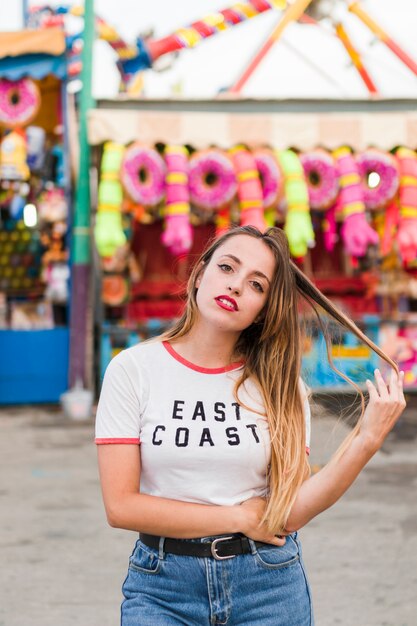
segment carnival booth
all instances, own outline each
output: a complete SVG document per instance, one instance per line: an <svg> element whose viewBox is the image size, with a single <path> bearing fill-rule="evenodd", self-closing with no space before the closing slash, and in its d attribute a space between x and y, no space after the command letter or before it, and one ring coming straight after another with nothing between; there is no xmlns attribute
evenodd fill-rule
<svg viewBox="0 0 417 626"><path fill-rule="evenodd" d="M58 28L47 31L28 31L1 33L0 38L0 403L56 402L67 387L69 335L68 324L69 279L68 236L70 197L70 182L68 178L66 134L66 61L64 33Z"/></svg>
<svg viewBox="0 0 417 626"><path fill-rule="evenodd" d="M101 276L100 317L98 324L100 375L115 352L161 330L180 313L190 264L209 238L236 224L277 225L285 229L293 257L313 281L404 368L407 389L417 389L417 153L417 114L405 109L406 103L351 103L345 109L343 103L226 101L185 103L117 100L99 103L89 119L89 139L94 151L98 172L97 211L94 222L98 272ZM325 339L306 309L304 376L313 390L346 389L349 385L327 365ZM353 381L364 382L380 364L377 357L349 333L334 330L329 350L336 367Z"/></svg>

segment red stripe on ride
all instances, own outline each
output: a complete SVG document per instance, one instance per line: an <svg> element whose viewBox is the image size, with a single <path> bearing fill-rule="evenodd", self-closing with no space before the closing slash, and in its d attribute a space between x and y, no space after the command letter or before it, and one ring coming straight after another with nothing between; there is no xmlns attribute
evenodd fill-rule
<svg viewBox="0 0 417 626"><path fill-rule="evenodd" d="M271 2L264 0L249 0L251 5L260 13L271 9Z"/></svg>
<svg viewBox="0 0 417 626"><path fill-rule="evenodd" d="M219 12L224 16L224 17L227 22L231 24L237 24L241 22L242 20L242 16L238 13L237 12L232 10L233 9L226 9Z"/></svg>
<svg viewBox="0 0 417 626"><path fill-rule="evenodd" d="M202 21L199 21L195 22L191 25L203 38L208 37L215 33L216 29L212 26L209 25Z"/></svg>

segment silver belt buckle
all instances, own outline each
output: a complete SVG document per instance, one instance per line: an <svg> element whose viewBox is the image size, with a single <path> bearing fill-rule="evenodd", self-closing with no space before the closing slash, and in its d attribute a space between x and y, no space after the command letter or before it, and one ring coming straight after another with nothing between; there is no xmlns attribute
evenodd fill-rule
<svg viewBox="0 0 417 626"><path fill-rule="evenodd" d="M222 560L234 558L236 555L223 556L219 556L217 553L217 544L221 542L229 540L234 538L231 536L228 537L224 537L216 539L211 543L211 553L215 560Z"/></svg>

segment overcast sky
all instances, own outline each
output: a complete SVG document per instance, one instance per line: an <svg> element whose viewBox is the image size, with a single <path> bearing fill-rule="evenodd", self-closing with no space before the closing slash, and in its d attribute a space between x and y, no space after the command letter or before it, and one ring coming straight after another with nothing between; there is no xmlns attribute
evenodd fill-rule
<svg viewBox="0 0 417 626"><path fill-rule="evenodd" d="M298 97L366 97L368 93L341 44L333 34L330 23L325 21L319 26L293 24L288 27L282 39L274 47L248 82L242 94L249 97L269 98ZM146 74L146 95L150 97L171 97L175 92L187 97L214 97L220 89L233 85L256 51L261 46L279 19L279 12L270 11L203 42L194 49L182 51L169 70L161 73L150 71ZM95 12L108 21L128 42L133 42L137 34L152 27L157 38L166 35L173 30L219 9L232 5L234 0L150 0L95 0ZM345 27L359 51L381 94L386 97L417 97L417 77L409 70L381 43L369 31L355 16L349 13L343 0L337 3ZM417 61L417 0L365 0L361 6ZM96 97L111 97L117 94L118 78L114 53L105 42L97 42L95 48L94 80L93 89ZM22 12L20 0L0 2L0 24L2 30L15 30L22 26ZM49 4L61 4L53 0L49 0Z"/></svg>

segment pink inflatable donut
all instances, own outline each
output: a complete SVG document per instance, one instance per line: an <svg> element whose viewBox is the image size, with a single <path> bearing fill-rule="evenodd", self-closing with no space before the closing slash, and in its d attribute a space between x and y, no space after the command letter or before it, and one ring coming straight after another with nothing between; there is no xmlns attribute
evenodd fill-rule
<svg viewBox="0 0 417 626"><path fill-rule="evenodd" d="M165 195L165 186L166 166L164 160L155 149L146 147L136 141L126 149L121 166L121 180L124 188L133 201L146 207L151 207L156 205L161 202Z"/></svg>
<svg viewBox="0 0 417 626"><path fill-rule="evenodd" d="M355 156L361 178L362 185L364 190L364 201L368 210L379 210L384 208L391 202L398 190L399 186L399 174L397 162L391 154L375 149L369 149ZM373 182L369 175L375 172L379 177L379 182L377 177L376 184L368 184Z"/></svg>
<svg viewBox="0 0 417 626"><path fill-rule="evenodd" d="M28 78L23 78L16 81L11 81L2 77L0 80L0 124L7 128L13 128L27 125L33 120L37 113L39 108L41 99L39 90L35 82Z"/></svg>
<svg viewBox="0 0 417 626"><path fill-rule="evenodd" d="M231 201L235 195L237 190L237 182L232 161L228 156L219 150L213 149L194 153L189 162L189 190L191 203L204 210L213 211L220 209Z"/></svg>
<svg viewBox="0 0 417 626"><path fill-rule="evenodd" d="M272 150L266 149L257 149L253 154L260 177L263 194L264 209L268 209L277 206L281 193L283 185L283 177L276 158Z"/></svg>
<svg viewBox="0 0 417 626"><path fill-rule="evenodd" d="M325 210L333 204L336 200L339 188L338 183L338 178L334 160L331 155L324 150L317 149L308 153L300 154L300 158L304 171L307 183L310 207L316 210Z"/></svg>

